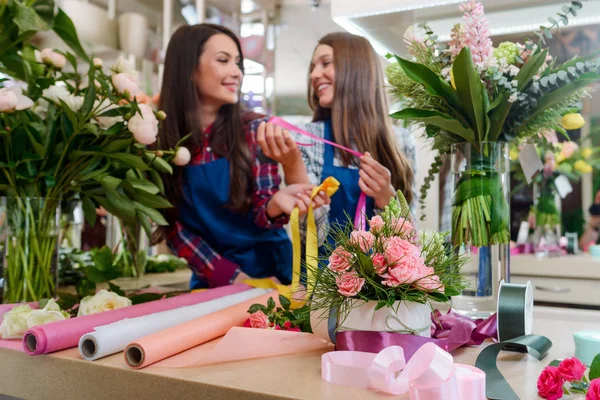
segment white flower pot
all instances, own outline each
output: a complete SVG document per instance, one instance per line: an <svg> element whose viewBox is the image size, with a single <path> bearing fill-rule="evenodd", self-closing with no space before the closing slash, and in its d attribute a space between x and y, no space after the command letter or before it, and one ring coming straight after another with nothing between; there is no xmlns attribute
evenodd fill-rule
<svg viewBox="0 0 600 400"><path fill-rule="evenodd" d="M134 55L137 58L143 58L145 54L148 40L148 21L146 17L137 13L124 13L118 17L119 29L119 41L120 49L126 53Z"/></svg>
<svg viewBox="0 0 600 400"><path fill-rule="evenodd" d="M384 331L418 335L425 337L431 337L430 329L432 324L431 319L431 310L430 305L404 301L395 302L393 307L384 307L376 311L377 301L361 302L354 301L351 305L352 308L344 319L345 312L340 317L338 331Z"/></svg>

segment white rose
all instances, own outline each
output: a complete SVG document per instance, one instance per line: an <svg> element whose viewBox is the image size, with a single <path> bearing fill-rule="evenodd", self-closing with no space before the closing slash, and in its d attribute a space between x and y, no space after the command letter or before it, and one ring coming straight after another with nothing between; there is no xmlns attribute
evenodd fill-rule
<svg viewBox="0 0 600 400"><path fill-rule="evenodd" d="M128 121L128 129L133 135L136 141L142 144L148 145L156 141L156 137L158 134L158 121L151 107L145 104L138 104L141 114L137 113Z"/></svg>
<svg viewBox="0 0 600 400"><path fill-rule="evenodd" d="M118 123L123 121L123 116L109 117L103 116L105 117L96 116L95 118L99 124L102 128L107 129ZM94 109L99 108L101 114L112 109L118 108L118 106L110 103L109 99L104 99L101 104L97 100L94 105Z"/></svg>
<svg viewBox="0 0 600 400"><path fill-rule="evenodd" d="M45 64L50 65L55 68L59 70L63 69L67 62L66 57L50 48L46 48L41 51L40 54L42 60Z"/></svg>
<svg viewBox="0 0 600 400"><path fill-rule="evenodd" d="M24 333L28 330L27 319L33 310L27 305L21 305L15 307L10 311L4 314L2 322L0 325L0 337L4 339L18 339L23 337Z"/></svg>
<svg viewBox="0 0 600 400"><path fill-rule="evenodd" d="M117 74L123 73L136 77L138 76L138 72L134 68L133 64L126 60L121 56L112 67L111 70L115 72Z"/></svg>
<svg viewBox="0 0 600 400"><path fill-rule="evenodd" d="M101 312L118 309L130 306L132 305L131 300L125 297L120 296L113 292L110 292L106 290L101 290L93 296L88 296L82 299L80 303L77 317L81 316L99 313Z"/></svg>
<svg viewBox="0 0 600 400"><path fill-rule="evenodd" d="M61 105L60 100L62 100L71 110L75 111L79 111L83 104L84 99L80 96L75 96L71 94L65 86L51 86L44 90L42 94L45 97L56 104Z"/></svg>
<svg viewBox="0 0 600 400"><path fill-rule="evenodd" d="M27 97L22 94L22 89L20 85L16 85L8 88L0 88L0 112L9 112L23 110L29 108L33 105L33 101Z"/></svg>
<svg viewBox="0 0 600 400"><path fill-rule="evenodd" d="M57 321L63 320L67 319L65 315L60 311L33 310L29 315L27 322L28 330L35 326Z"/></svg>

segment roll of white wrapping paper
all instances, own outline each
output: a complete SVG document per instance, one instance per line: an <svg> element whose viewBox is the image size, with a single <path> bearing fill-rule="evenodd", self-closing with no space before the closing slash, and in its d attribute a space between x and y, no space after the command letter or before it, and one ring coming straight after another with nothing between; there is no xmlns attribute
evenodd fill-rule
<svg viewBox="0 0 600 400"><path fill-rule="evenodd" d="M197 304L129 319L125 319L115 323L98 327L91 333L84 335L80 338L78 348L83 359L92 361L124 350L128 344L143 337L209 314L260 296L270 291L266 289L253 289Z"/></svg>

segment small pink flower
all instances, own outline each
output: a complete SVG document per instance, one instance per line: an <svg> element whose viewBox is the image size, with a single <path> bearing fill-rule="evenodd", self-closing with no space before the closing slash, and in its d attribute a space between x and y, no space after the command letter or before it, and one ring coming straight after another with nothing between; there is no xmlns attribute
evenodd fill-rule
<svg viewBox="0 0 600 400"><path fill-rule="evenodd" d="M387 286L394 287L405 284L410 284L414 282L419 279L419 269L414 265L408 265L397 265L389 268L387 274L381 276L385 278L385 279L382 283Z"/></svg>
<svg viewBox="0 0 600 400"><path fill-rule="evenodd" d="M422 278L417 281L414 286L422 290L431 292L435 291L443 293L445 289L443 284L440 279L437 275L431 275Z"/></svg>
<svg viewBox="0 0 600 400"><path fill-rule="evenodd" d="M573 358L568 358L561 361L558 367L560 374L567 382L580 381L585 373L586 367L580 360L575 357L571 357Z"/></svg>
<svg viewBox="0 0 600 400"><path fill-rule="evenodd" d="M347 297L351 297L356 295L361 290L365 283L365 279L358 276L353 270L352 272L345 272L337 277L336 278L336 283L338 287L338 292L343 295Z"/></svg>
<svg viewBox="0 0 600 400"><path fill-rule="evenodd" d="M402 218L393 218L391 222L393 231L396 234L400 234L403 236L411 236L414 231L414 227L408 219Z"/></svg>
<svg viewBox="0 0 600 400"><path fill-rule="evenodd" d="M300 327L295 327L288 330L291 332L301 332L301 331Z"/></svg>
<svg viewBox="0 0 600 400"><path fill-rule="evenodd" d="M563 390L564 380L559 371L558 367L548 366L543 370L538 379L537 384L538 393L540 397L550 400L556 400L561 398L563 394Z"/></svg>
<svg viewBox="0 0 600 400"><path fill-rule="evenodd" d="M112 76L111 80L114 87L116 91L122 94L128 93L130 99L136 96L141 94L141 89L140 91L138 81L135 76L125 73L119 73Z"/></svg>
<svg viewBox="0 0 600 400"><path fill-rule="evenodd" d="M265 329L269 328L269 321L268 316L261 311L257 311L249 316L250 325L252 328Z"/></svg>
<svg viewBox="0 0 600 400"><path fill-rule="evenodd" d="M562 144L562 148L559 156L562 160L570 158L578 149L579 147L577 143L571 141L567 141Z"/></svg>
<svg viewBox="0 0 600 400"><path fill-rule="evenodd" d="M128 129L133 135L137 142L148 145L156 141L156 138L158 134L158 121L151 107L145 104L138 104L141 114L137 113L128 121Z"/></svg>
<svg viewBox="0 0 600 400"><path fill-rule="evenodd" d="M370 251L374 243L375 239L374 235L372 233L365 231L352 231L350 238L350 242L352 245L359 246L360 250L365 253Z"/></svg>
<svg viewBox="0 0 600 400"><path fill-rule="evenodd" d="M387 241L384 252L386 258L389 264L395 264L399 262L403 259L409 256L418 255L419 253L417 247L408 241L398 237L392 237Z"/></svg>
<svg viewBox="0 0 600 400"><path fill-rule="evenodd" d="M41 59L45 64L52 65L55 69L62 70L66 65L67 61L66 57L50 48L46 48L40 51L40 55Z"/></svg>
<svg viewBox="0 0 600 400"><path fill-rule="evenodd" d="M290 330L292 327L292 323L290 321L286 321L283 326L283 329L286 330Z"/></svg>
<svg viewBox="0 0 600 400"><path fill-rule="evenodd" d="M352 254L347 251L341 246L340 246L334 250L332 254L329 258L329 267L332 271L340 273L349 269L352 263Z"/></svg>
<svg viewBox="0 0 600 400"><path fill-rule="evenodd" d="M252 327L250 321L249 317L245 322L244 321L243 327L250 328Z"/></svg>
<svg viewBox="0 0 600 400"><path fill-rule="evenodd" d="M385 223L382 218L382 217L377 215L372 218L369 222L370 228L373 233L377 233L382 231L385 224Z"/></svg>
<svg viewBox="0 0 600 400"><path fill-rule="evenodd" d="M600 378L598 378L591 381L588 390L586 397L586 400L600 400Z"/></svg>
<svg viewBox="0 0 600 400"><path fill-rule="evenodd" d="M373 265L375 270L377 274L381 275L385 274L387 267L387 262L385 256L381 254L374 254L372 258Z"/></svg>

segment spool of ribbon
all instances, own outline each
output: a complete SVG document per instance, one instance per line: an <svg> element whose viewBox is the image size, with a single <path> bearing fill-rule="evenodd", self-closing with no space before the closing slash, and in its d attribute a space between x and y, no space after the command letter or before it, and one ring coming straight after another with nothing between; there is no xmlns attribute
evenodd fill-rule
<svg viewBox="0 0 600 400"><path fill-rule="evenodd" d="M288 130L293 131L304 136L312 138L313 140L327 144L349 153L359 158L363 156L363 154L357 151L309 133L309 132L291 124L284 120L278 117L272 117L267 121ZM366 193L361 192L355 212L354 222L356 230L366 230ZM307 144L297 142L298 145L307 146Z"/></svg>
<svg viewBox="0 0 600 400"><path fill-rule="evenodd" d="M474 367L460 364L454 364L452 356L432 343L425 343L406 364L402 347L396 346L388 347L377 354L361 352L341 351L325 353L322 357L322 379L331 383L359 388L374 389L388 394L397 395L408 393L411 400L485 400L485 374L480 370Z"/></svg>
<svg viewBox="0 0 600 400"><path fill-rule="evenodd" d="M498 340L502 342L511 339L525 335L529 335L533 333L533 292L531 283L524 284L511 284L501 280L499 289L497 309Z"/></svg>
<svg viewBox="0 0 600 400"><path fill-rule="evenodd" d="M318 267L318 239L317 230L312 203L309 207L307 215L306 242L306 251L307 281L308 285L307 290L306 297L310 296L310 291L315 279L315 274ZM290 223L292 234L293 256L293 263L292 292L298 291L300 287L301 263L301 241L299 225L299 210L295 207L290 216ZM333 196L338 189L340 184L334 177L328 177L318 186L314 188L311 194L311 200L322 191L326 193L329 197Z"/></svg>

